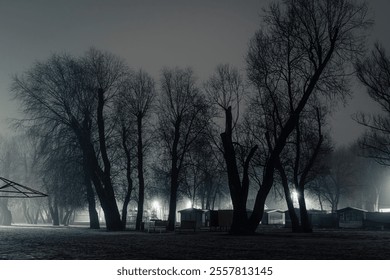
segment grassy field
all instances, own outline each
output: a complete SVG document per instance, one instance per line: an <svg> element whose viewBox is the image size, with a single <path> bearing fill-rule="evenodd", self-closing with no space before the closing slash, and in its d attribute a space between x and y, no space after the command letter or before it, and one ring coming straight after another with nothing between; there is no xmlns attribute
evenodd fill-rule
<svg viewBox="0 0 390 280"><path fill-rule="evenodd" d="M75 227L27 226L18 225L9 227L0 227L0 259L15 259L19 260L34 259L100 259L104 260L135 259L183 259L276 259L280 260L293 259L297 260L308 259L336 260L341 259L390 259L390 231L327 230L318 230L311 234L292 234L288 229L264 228L258 234L251 236L232 236L223 232L140 233L132 231L120 232L108 232L104 230L91 230L87 228Z"/></svg>

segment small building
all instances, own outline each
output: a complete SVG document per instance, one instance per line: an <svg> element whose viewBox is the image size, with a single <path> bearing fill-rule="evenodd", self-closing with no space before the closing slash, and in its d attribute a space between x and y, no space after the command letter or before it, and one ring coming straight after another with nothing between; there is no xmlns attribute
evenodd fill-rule
<svg viewBox="0 0 390 280"><path fill-rule="evenodd" d="M345 207L347 208L340 209L336 211L337 213L340 228L362 228L367 215L368 210L367 212L366 210L352 207Z"/></svg>
<svg viewBox="0 0 390 280"><path fill-rule="evenodd" d="M201 228L204 224L204 211L200 209L192 208L187 208L189 209L185 209L178 211L180 214L180 221L183 225L183 221L185 223L190 221L195 223L196 228Z"/></svg>
<svg viewBox="0 0 390 280"><path fill-rule="evenodd" d="M366 219L365 219L363 224L365 228L374 229L390 229L390 213L388 212L370 212L366 213Z"/></svg>
<svg viewBox="0 0 390 280"><path fill-rule="evenodd" d="M318 220L318 224L313 226L316 226L320 228L338 228L339 226L338 218L337 213L327 213L325 214L321 214L317 216Z"/></svg>
<svg viewBox="0 0 390 280"><path fill-rule="evenodd" d="M213 227L217 227L219 226L218 217L218 211L214 210L207 210L205 213L205 226L208 227L212 228Z"/></svg>
<svg viewBox="0 0 390 280"><path fill-rule="evenodd" d="M265 209L264 212L261 222L261 224L266 225L284 225L285 223L285 215L284 211L277 209Z"/></svg>
<svg viewBox="0 0 390 280"><path fill-rule="evenodd" d="M325 228L337 228L338 226L338 219L337 215L328 213L326 212L328 211L311 209L307 211L309 217L309 221L312 226L312 227ZM285 227L290 228L292 227L290 215L288 210L287 210L283 213L285 213ZM300 220L300 209L298 208L294 208L296 214L299 220Z"/></svg>

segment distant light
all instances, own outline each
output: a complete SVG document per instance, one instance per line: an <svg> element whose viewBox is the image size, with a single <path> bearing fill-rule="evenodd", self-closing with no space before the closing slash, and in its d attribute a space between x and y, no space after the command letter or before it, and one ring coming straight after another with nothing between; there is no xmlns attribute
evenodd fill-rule
<svg viewBox="0 0 390 280"><path fill-rule="evenodd" d="M156 200L152 202L152 208L154 209L158 209L160 206L158 201Z"/></svg>
<svg viewBox="0 0 390 280"><path fill-rule="evenodd" d="M297 201L298 199L298 194L295 190L291 192L292 199L293 201Z"/></svg>
<svg viewBox="0 0 390 280"><path fill-rule="evenodd" d="M186 205L186 208L192 208L192 203L189 199Z"/></svg>
<svg viewBox="0 0 390 280"><path fill-rule="evenodd" d="M383 208L379 209L379 212L387 213L390 212L390 208Z"/></svg>

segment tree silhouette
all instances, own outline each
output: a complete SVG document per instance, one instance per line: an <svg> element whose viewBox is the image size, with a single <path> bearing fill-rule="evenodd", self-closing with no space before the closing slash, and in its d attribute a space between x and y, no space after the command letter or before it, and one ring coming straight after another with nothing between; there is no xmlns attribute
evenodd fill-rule
<svg viewBox="0 0 390 280"><path fill-rule="evenodd" d="M161 84L161 94L158 107L158 132L166 160L169 164L170 182L170 195L168 223L168 230L172 231L175 227L176 213L176 208L179 184L179 178L181 175L187 154L197 139L204 131L209 119L208 107L202 94L196 84L192 69L182 69L176 68L174 69L165 69L162 71Z"/></svg>

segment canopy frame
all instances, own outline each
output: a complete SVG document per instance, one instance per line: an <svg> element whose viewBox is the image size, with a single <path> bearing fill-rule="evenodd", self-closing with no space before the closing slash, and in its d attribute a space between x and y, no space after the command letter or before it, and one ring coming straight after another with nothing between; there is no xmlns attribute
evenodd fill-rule
<svg viewBox="0 0 390 280"><path fill-rule="evenodd" d="M28 187L17 183L5 178L1 177L0 178L0 198L32 198L43 197L47 197L48 195L41 192Z"/></svg>

